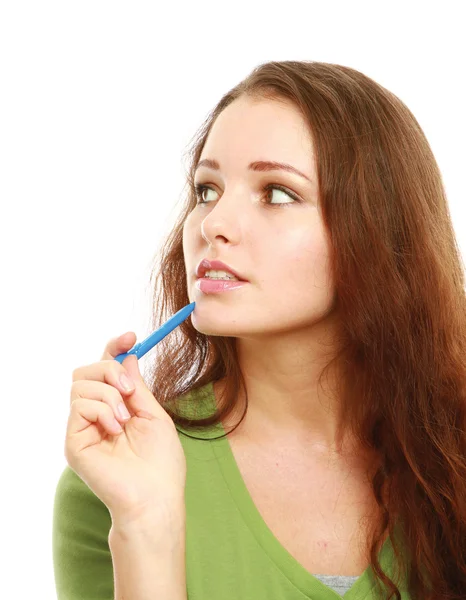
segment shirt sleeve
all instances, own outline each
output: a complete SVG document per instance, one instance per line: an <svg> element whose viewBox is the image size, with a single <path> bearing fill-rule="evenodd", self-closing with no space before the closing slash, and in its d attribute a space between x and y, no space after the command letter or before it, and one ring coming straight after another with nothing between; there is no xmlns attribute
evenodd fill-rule
<svg viewBox="0 0 466 600"><path fill-rule="evenodd" d="M112 558L108 542L108 538L111 526L111 516L105 505L70 467L66 466L60 477L56 488L53 511L53 529L52 534L53 562L57 600L114 600L114 586Z"/></svg>

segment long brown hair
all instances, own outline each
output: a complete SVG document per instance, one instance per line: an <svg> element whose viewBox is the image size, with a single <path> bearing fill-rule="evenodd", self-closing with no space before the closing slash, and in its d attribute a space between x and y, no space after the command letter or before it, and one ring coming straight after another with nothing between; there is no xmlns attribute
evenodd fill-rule
<svg viewBox="0 0 466 600"><path fill-rule="evenodd" d="M369 547L374 574L390 588L390 598L401 598L398 586L383 573L377 558L384 532L389 532L398 561L401 557L394 538L395 515L403 524L403 551L409 562L407 589L413 599L442 600L466 598L466 312L464 267L452 225L442 177L428 141L413 114L399 98L367 76L346 66L310 61L284 61L261 64L221 99L202 125L189 151L188 193L177 222L160 249L151 279L153 292L153 330L189 302L182 242L183 224L196 205L194 171L210 131L218 115L234 100L245 94L248 98L291 101L300 109L313 138L322 218L328 232L333 254L330 265L336 292L336 306L341 322L341 350L327 366L337 364L342 374L341 400L345 418L362 444L381 459L372 481L373 492L384 518ZM236 355L234 337L208 336L196 331L189 318L158 346L158 354L150 369L150 387L176 424L190 431L216 425L235 412L240 389L246 390ZM185 418L169 405L175 398L225 377L226 387L217 411L205 419Z"/></svg>

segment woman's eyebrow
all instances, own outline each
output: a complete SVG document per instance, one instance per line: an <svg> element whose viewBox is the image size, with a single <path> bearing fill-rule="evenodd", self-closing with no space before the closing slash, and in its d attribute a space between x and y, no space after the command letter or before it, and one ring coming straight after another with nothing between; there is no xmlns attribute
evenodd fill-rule
<svg viewBox="0 0 466 600"><path fill-rule="evenodd" d="M293 166L286 163L271 161L257 161L249 163L248 169L254 171L263 172L275 170L283 170L297 175L305 179L309 182L312 183L311 179ZM215 170L220 170L220 166L217 160L207 158L200 161L197 165L195 171L202 166Z"/></svg>

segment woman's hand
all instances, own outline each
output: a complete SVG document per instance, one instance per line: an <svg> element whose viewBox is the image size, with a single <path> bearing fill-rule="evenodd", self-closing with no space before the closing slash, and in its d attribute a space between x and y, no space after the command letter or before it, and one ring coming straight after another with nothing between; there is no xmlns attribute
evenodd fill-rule
<svg viewBox="0 0 466 600"><path fill-rule="evenodd" d="M114 357L133 348L137 337L132 331L108 342L100 361L74 370L72 376L70 415L68 421L65 444L65 456L70 466L109 509L113 521L125 526L142 519L162 517L173 504L184 506L184 492L186 480L186 462L184 452L173 421L146 386L139 370L137 357L131 354L120 364ZM124 374L134 382L134 390L126 391L120 380ZM130 418L123 418L117 410L121 402L130 413ZM118 422L124 427L120 432Z"/></svg>

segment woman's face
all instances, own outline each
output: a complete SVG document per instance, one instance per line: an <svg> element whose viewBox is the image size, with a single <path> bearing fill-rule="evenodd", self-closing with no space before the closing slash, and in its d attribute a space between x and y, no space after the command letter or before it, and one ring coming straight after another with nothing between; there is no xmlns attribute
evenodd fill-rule
<svg viewBox="0 0 466 600"><path fill-rule="evenodd" d="M226 108L218 117L211 130L200 158L218 162L218 170L202 166L196 171L195 183L208 186L197 199L206 202L196 206L189 215L183 228L183 242L189 301L197 303L192 318L193 327L207 335L242 337L271 336L309 327L321 320L332 307L334 294L328 270L327 259L329 249L320 213L312 140L302 116L293 104L267 100L259 101L241 97ZM237 272L247 283L234 290L218 294L206 294L196 287L196 267L203 258L221 260ZM302 172L308 179L284 170L255 170L247 167L255 161L269 161L287 163ZM276 189L263 190L271 184L285 187L288 191Z"/></svg>

